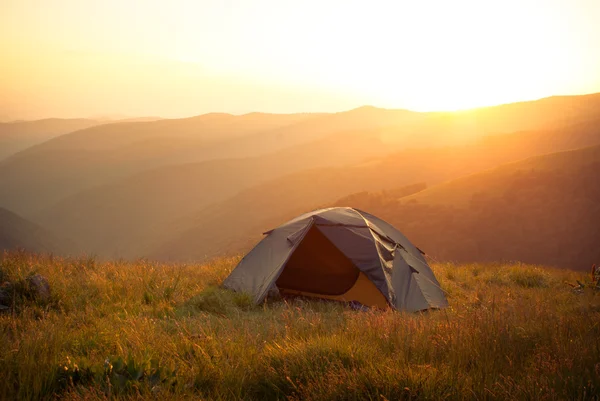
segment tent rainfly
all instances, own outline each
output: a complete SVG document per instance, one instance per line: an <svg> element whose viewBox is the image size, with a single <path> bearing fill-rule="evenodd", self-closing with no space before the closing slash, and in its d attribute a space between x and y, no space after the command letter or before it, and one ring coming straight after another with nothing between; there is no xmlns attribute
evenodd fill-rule
<svg viewBox="0 0 600 401"><path fill-rule="evenodd" d="M434 308L445 308L448 303L431 269L419 249L409 242L405 236L388 223L368 213L348 207L334 207L306 213L266 233L266 237L253 248L240 262L223 283L226 288L251 294L256 303L262 302L270 290L276 287L282 294L292 294L350 302L355 301L367 306L381 308L391 307L401 310L413 312Z"/></svg>

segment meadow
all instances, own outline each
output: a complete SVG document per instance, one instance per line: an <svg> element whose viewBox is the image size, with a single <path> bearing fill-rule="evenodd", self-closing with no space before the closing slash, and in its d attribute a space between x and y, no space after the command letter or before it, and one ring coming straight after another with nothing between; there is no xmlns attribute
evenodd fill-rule
<svg viewBox="0 0 600 401"><path fill-rule="evenodd" d="M298 299L269 301L255 306L247 295L231 293L218 287L239 258L221 258L205 264L159 264L143 260L100 262L92 258L67 259L14 252L0 256L0 282L15 282L11 311L0 314L0 399L155 399L260 400L283 399L324 400L468 400L524 399L529 400L596 400L600 398L600 295L589 290L577 295L566 283L590 281L584 273L515 263L469 264L433 263L432 267L449 299L449 309L410 314L389 310L355 311L342 304ZM31 273L43 274L51 284L51 297L45 300L35 299L22 283Z"/></svg>

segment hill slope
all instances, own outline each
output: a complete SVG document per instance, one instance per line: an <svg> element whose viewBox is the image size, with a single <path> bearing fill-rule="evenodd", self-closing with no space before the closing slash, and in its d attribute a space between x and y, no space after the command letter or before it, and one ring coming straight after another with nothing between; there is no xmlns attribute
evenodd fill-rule
<svg viewBox="0 0 600 401"><path fill-rule="evenodd" d="M502 164L534 155L600 143L600 124L586 123L556 130L524 132L504 135L484 140L473 146L450 148L405 150L371 162L336 168L323 168L295 173L247 189L221 203L212 205L179 221L175 221L162 231L173 236L157 250L152 252L151 256L161 259L198 259L246 249L265 231L295 215L333 202L346 195L362 191L378 191L423 182L430 186Z"/></svg>
<svg viewBox="0 0 600 401"><path fill-rule="evenodd" d="M238 137L293 124L300 120L316 117L312 115L254 115L238 116L215 114L210 114L187 119L167 120L107 124L70 133L30 148L1 162L0 167L0 205L25 215L33 213L81 190L108 183L126 176L163 165L189 161L212 159L245 152L243 143ZM257 149L249 148L246 152L250 154Z"/></svg>
<svg viewBox="0 0 600 401"><path fill-rule="evenodd" d="M4 159L10 156L33 146L68 133L85 129L96 126L117 122L157 121L160 117L140 117L115 120L95 118L87 119L65 119L55 118L31 121L23 121L0 123L0 160Z"/></svg>
<svg viewBox="0 0 600 401"><path fill-rule="evenodd" d="M3 208L0 208L0 250L6 250L23 249L33 252L53 252L60 253L65 252L66 244L48 231L41 227Z"/></svg>
<svg viewBox="0 0 600 401"><path fill-rule="evenodd" d="M110 183L129 176L165 165L199 162L214 159L251 157L267 154L289 147L321 139L332 134L352 130L380 130L385 139L398 144L404 148L454 146L467 144L491 132L509 132L517 130L544 130L588 120L597 116L600 109L600 94L594 95L552 98L456 113L419 113L402 110L388 110L366 107L339 113L282 115L252 113L240 116L214 113L185 119L109 124L78 131L47 141L0 162L0 205L28 217L34 213L82 190Z"/></svg>
<svg viewBox="0 0 600 401"><path fill-rule="evenodd" d="M265 156L240 159L221 159L195 163L165 166L135 175L111 184L80 192L37 214L34 220L60 234L76 238L86 251L96 254L117 257L139 257L155 240L163 237L166 224L180 219L210 204L222 201L247 188L266 180L296 171L319 166L343 165L391 151L390 146L383 144L375 134L363 133L337 135L318 141L294 146ZM338 145L343 140L343 146Z"/></svg>
<svg viewBox="0 0 600 401"><path fill-rule="evenodd" d="M4 159L29 147L67 133L101 124L101 121L86 119L47 119L43 120L5 123L0 123L0 160Z"/></svg>
<svg viewBox="0 0 600 401"><path fill-rule="evenodd" d="M535 157L441 184L400 199L375 194L358 196L335 203L364 209L392 223L435 259L465 262L511 260L577 269L587 269L600 258L600 146Z"/></svg>

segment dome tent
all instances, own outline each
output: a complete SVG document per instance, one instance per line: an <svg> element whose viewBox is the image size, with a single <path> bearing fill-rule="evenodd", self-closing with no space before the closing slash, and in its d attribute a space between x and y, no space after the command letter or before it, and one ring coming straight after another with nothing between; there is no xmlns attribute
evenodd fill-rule
<svg viewBox="0 0 600 401"><path fill-rule="evenodd" d="M262 302L271 288L275 285L282 294L296 294L345 301L357 301L364 305L383 308L391 306L399 310L414 311L446 307L447 301L434 275L419 249L409 242L407 238L392 226L377 217L356 209L344 207L336 207L313 211L302 215L266 233L266 237L253 248L240 262L224 282L224 287L237 291L251 293L256 303Z"/></svg>

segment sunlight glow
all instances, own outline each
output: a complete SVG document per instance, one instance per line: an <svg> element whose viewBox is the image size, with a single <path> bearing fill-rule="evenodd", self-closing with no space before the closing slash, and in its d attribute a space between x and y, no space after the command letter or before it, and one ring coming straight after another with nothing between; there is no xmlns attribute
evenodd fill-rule
<svg viewBox="0 0 600 401"><path fill-rule="evenodd" d="M537 98L557 94L589 93L600 90L600 24L600 3L594 0L422 1L283 1L279 0L231 1L103 1L58 0L54 2L6 0L0 7L0 48L6 56L6 72L0 79L0 89L23 102L48 106L46 98L54 98L64 111L81 104L81 91L101 96L105 101L87 100L89 108L126 107L125 103L108 99L124 85L129 88L127 112L168 115L215 110L236 112L256 110L282 112L315 110L330 111L370 104L382 107L421 110L453 110ZM177 109L159 98L151 105L147 98L149 85L157 97L182 99ZM0 107L18 110L16 102L3 101ZM233 102L217 101L224 97Z"/></svg>

